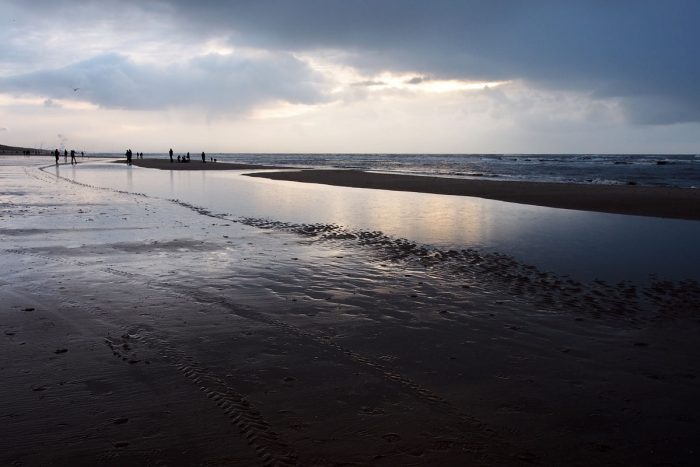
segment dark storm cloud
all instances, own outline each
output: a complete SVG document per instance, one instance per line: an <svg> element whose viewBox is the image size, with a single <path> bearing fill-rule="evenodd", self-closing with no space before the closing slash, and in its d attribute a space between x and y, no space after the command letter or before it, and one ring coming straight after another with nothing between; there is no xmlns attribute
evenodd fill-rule
<svg viewBox="0 0 700 467"><path fill-rule="evenodd" d="M335 59L369 73L385 71L410 72L435 79L520 80L543 90L569 90L589 94L593 97L619 99L630 122L658 124L700 121L700 62L697 58L697 46L700 42L700 2L696 0L528 0L198 0L157 0L146 2L134 0L40 0L32 1L6 0L0 3L0 16L18 20L0 27L0 72L11 66L35 70L43 68L37 62L47 55L38 42L26 42L23 37L56 27L75 35L104 22L117 22L117 32L131 45L145 42L141 34L154 34L146 42L174 38L194 42L213 37L227 37L234 46L247 45L272 52L272 57L247 69L231 63L195 63L195 73L209 76L207 81L193 82L186 68L166 70L150 66L137 66L113 55L94 59L62 57L65 63L80 62L63 70L43 71L26 77L34 89L51 88L50 98L68 97L62 87L69 88L78 75L91 82L82 92L100 105L152 107L178 102L241 107L263 98L308 102L320 98L310 71L287 53L335 50ZM19 78L0 81L0 92L10 84L19 91L28 87ZM111 66L114 73L98 74ZM206 88L209 81L219 94ZM58 84L45 79L52 75ZM244 73L238 78L230 73Z"/></svg>
<svg viewBox="0 0 700 467"><path fill-rule="evenodd" d="M136 63L119 54L107 54L58 69L40 71L0 79L0 89L6 92L35 94L49 97L46 102L52 103L51 99L82 99L107 108L152 109L192 106L225 113L245 111L257 104L277 100L281 100L293 103L315 103L323 99L317 77L305 64L286 54L277 54L251 60L247 60L228 55L211 55L201 56L181 64L164 67Z"/></svg>
<svg viewBox="0 0 700 467"><path fill-rule="evenodd" d="M697 58L697 46L700 42L700 3L694 0L574 1L550 0L531 1L441 0L295 0L200 1L170 0L174 12L184 21L212 31L230 31L234 42L285 50L337 49L346 52L351 64L372 71L411 71L427 73L437 78L455 78L501 80L520 79L541 87L589 92L595 96L621 98L631 119L641 122L668 123L700 120L700 62Z"/></svg>

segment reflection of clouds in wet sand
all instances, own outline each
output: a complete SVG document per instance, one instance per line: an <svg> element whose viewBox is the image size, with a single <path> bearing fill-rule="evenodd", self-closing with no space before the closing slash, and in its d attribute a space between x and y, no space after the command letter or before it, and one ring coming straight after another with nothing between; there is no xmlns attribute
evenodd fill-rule
<svg viewBox="0 0 700 467"><path fill-rule="evenodd" d="M588 278L645 280L653 272L669 278L697 277L696 263L700 260L692 238L700 235L700 222L586 212L516 204L478 198L350 188L243 177L241 171L179 172L166 175L164 171L136 168L133 172L133 190L169 198L174 197L221 212L239 216L266 217L282 221L334 223L370 231L379 230L386 234L434 245L483 248L514 255L523 261L565 274ZM106 172L81 165L77 180L89 179L106 186L124 188Z"/></svg>

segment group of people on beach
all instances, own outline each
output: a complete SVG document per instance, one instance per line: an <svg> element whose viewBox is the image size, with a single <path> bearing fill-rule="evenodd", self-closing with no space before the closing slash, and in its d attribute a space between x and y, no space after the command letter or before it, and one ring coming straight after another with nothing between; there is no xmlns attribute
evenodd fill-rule
<svg viewBox="0 0 700 467"><path fill-rule="evenodd" d="M77 164L78 163L76 157L76 151L71 149L70 153L71 161L71 165ZM55 149L53 155L54 153L55 161L56 165L59 165L60 153L58 149ZM64 151L64 163L68 163L68 152L65 148ZM79 153L81 154L81 158L84 158L84 152L82 151Z"/></svg>
<svg viewBox="0 0 700 467"><path fill-rule="evenodd" d="M132 161L133 155L131 148L126 150L126 155L127 165L132 165ZM137 152L136 154L136 158L139 159L143 159L143 153L141 152L142 153Z"/></svg>
<svg viewBox="0 0 700 467"><path fill-rule="evenodd" d="M169 151L170 162L187 163L191 161L191 157L188 151L186 155L177 155L177 159L174 159L174 153L172 147ZM127 165L132 165L133 153L131 149L127 149L125 154L126 156L126 161ZM203 163L207 163L207 158L205 152L201 152L201 159ZM143 153L137 152L135 157L138 159L143 159ZM210 157L209 160L211 162L217 162L217 158ZM58 154L57 157L57 164L58 162Z"/></svg>
<svg viewBox="0 0 700 467"><path fill-rule="evenodd" d="M178 155L177 160L178 163L189 163L191 159L189 151L187 154L182 156ZM170 148L169 152L170 162L172 163L176 161L173 157L174 153L172 148ZM207 163L205 152L201 152L201 159L203 163ZM216 162L216 158L210 157L210 162Z"/></svg>

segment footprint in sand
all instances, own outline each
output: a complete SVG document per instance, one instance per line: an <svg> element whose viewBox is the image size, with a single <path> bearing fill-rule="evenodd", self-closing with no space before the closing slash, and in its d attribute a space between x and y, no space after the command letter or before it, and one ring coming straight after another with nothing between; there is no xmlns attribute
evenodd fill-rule
<svg viewBox="0 0 700 467"><path fill-rule="evenodd" d="M388 433L381 436L386 441L390 443L394 443L399 441L400 439L401 441L401 436L395 433Z"/></svg>

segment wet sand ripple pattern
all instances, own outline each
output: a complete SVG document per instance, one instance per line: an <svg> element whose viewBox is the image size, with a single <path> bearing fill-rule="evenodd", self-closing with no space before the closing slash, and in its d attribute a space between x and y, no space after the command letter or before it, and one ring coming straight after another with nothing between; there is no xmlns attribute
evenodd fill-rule
<svg viewBox="0 0 700 467"><path fill-rule="evenodd" d="M447 250L426 245L421 245L406 239L389 237L378 231L351 230L336 224L298 224L266 219L243 217L236 218L226 214L212 212L206 208L193 205L178 199L168 199L168 201L208 217L260 228L292 232L305 237L322 241L345 241L372 248L377 252L379 261L397 261L416 262L425 267L442 268L448 278L456 273L467 279L490 280L495 285L510 293L528 298L538 306L551 311L570 311L587 313L597 317L611 315L639 322L682 317L700 320L700 285L697 280L669 281L654 277L646 284L623 282L612 284L599 280L587 283L539 270L534 266L521 263L510 256L497 253L482 253L474 249ZM142 194L96 186L58 176L61 180L84 187L146 198L163 199ZM38 168L50 179L41 179L49 182L52 176L44 171L52 165ZM24 168L26 174L37 178L30 169Z"/></svg>

